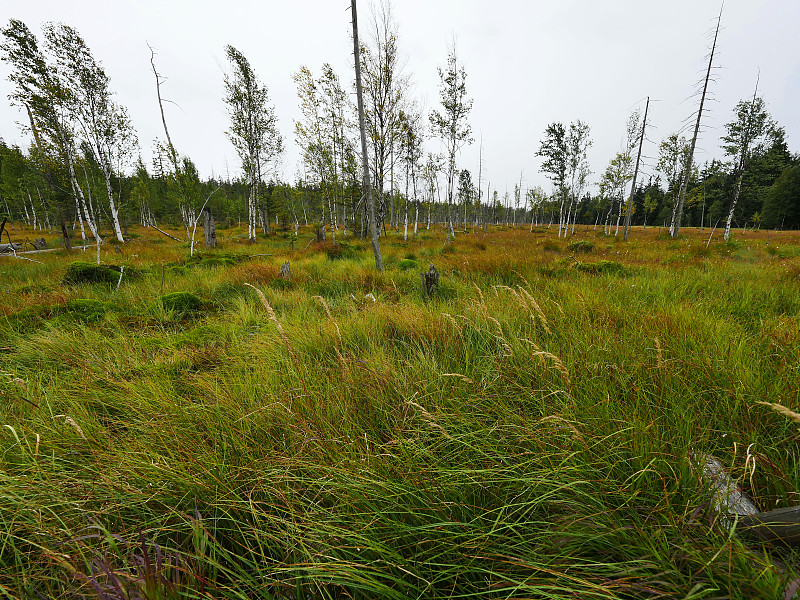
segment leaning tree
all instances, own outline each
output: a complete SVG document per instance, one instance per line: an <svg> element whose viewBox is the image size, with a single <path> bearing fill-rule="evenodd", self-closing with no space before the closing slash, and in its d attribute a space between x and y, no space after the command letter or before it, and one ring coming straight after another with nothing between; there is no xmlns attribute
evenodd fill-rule
<svg viewBox="0 0 800 600"><path fill-rule="evenodd" d="M262 171L282 153L283 147L282 138L278 130L274 107L270 106L267 86L260 82L248 60L241 52L229 44L225 49L233 71L225 75L225 99L231 121L227 134L234 146L242 162L242 166L249 184L248 211L248 235L250 240L255 240L260 202L260 187L262 179ZM264 215L265 225L268 221L268 215Z"/></svg>

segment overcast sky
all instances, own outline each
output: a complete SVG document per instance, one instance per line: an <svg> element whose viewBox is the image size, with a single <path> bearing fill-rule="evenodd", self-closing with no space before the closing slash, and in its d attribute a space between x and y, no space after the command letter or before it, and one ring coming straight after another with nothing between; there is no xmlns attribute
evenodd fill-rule
<svg viewBox="0 0 800 600"><path fill-rule="evenodd" d="M393 11L399 28L399 47L416 96L427 111L438 106L438 66L444 65L449 40L455 38L474 106L470 119L477 142L463 151L458 165L472 170L477 181L479 138L483 137L484 187L512 191L522 172L524 188L539 184L550 190L535 153L546 125L553 121L582 120L590 125L594 144L589 154L594 183L620 147L628 114L649 96L653 99L645 154L655 158L658 141L685 125L698 103L691 96L702 76L720 3L716 0L482 0L396 0ZM59 20L76 28L105 67L118 101L128 107L144 157L149 164L153 139L163 137L149 58L148 41L157 51L157 67L168 79L162 93L179 106L167 106L168 123L175 147L195 161L202 175L238 176L240 164L226 135L227 117L223 97L224 46L229 43L242 51L269 88L287 148L280 176L293 181L300 165L293 130L299 111L293 75L304 64L317 76L323 63L329 62L349 86L353 78L349 0L262 1L146 0L127 2L84 0L4 0L0 14L3 24L13 17L22 20L40 37L43 22ZM722 19L711 108L695 159L700 162L720 156L719 138L737 100L750 97L760 68L760 90L773 117L786 129L790 150L800 152L800 0L726 0ZM0 134L8 143L29 144L16 123L22 115L6 101L0 101ZM11 93L7 65L0 63L0 97ZM360 25L365 30L371 15L369 3L359 0ZM439 150L438 143L428 142L429 150Z"/></svg>

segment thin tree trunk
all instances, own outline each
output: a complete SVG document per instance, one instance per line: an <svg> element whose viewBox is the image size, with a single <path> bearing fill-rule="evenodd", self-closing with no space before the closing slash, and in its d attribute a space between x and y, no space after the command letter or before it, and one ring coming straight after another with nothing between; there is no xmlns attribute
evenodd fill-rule
<svg viewBox="0 0 800 600"><path fill-rule="evenodd" d="M670 231L673 238L677 238L679 234L689 179L691 175L691 169L693 162L693 156L699 131L710 76L717 39L721 21L722 7L719 14L713 42L708 64L704 85L690 148L685 165L680 187L677 204L673 213Z"/></svg>
<svg viewBox="0 0 800 600"><path fill-rule="evenodd" d="M118 209L115 202L111 181L111 174L105 167L103 168L107 191L112 222L116 237L121 244L125 242L120 225Z"/></svg>
<svg viewBox="0 0 800 600"><path fill-rule="evenodd" d="M639 145L632 183L631 192L629 199L626 206L624 226L624 240L628 239L629 232L633 210L633 197L635 192L641 156L649 106L649 95L647 99Z"/></svg>
<svg viewBox="0 0 800 600"><path fill-rule="evenodd" d="M361 78L360 57L360 45L358 33L356 0L351 0L354 53L357 101L359 117L362 157L363 181L364 195L366 199L374 257L376 262L376 268L380 271L384 270L378 238L378 232L375 215L375 208L370 179L366 134Z"/></svg>

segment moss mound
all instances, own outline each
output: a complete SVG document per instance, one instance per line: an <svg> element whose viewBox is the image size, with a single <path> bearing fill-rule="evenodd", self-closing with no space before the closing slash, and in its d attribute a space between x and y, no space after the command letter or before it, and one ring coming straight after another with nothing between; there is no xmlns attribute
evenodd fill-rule
<svg viewBox="0 0 800 600"><path fill-rule="evenodd" d="M82 261L75 261L68 266L61 283L70 285L81 284L110 283L115 284L119 279L120 267L111 265L99 265Z"/></svg>
<svg viewBox="0 0 800 600"><path fill-rule="evenodd" d="M356 257L358 253L362 248L358 245L350 244L346 242L339 242L335 244L326 245L322 248L329 260L351 259Z"/></svg>
<svg viewBox="0 0 800 600"><path fill-rule="evenodd" d="M68 302L66 306L65 316L68 316L77 321L84 323L96 323L104 320L105 316L111 307L110 303L103 302L93 299L75 299Z"/></svg>
<svg viewBox="0 0 800 600"><path fill-rule="evenodd" d="M621 274L625 273L625 269L623 265L615 261L602 260L592 263L581 263L576 266L578 271L594 274Z"/></svg>
<svg viewBox="0 0 800 600"><path fill-rule="evenodd" d="M203 307L203 301L197 296L189 292L174 292L160 297L160 301L165 310L170 310L180 314L199 312Z"/></svg>
<svg viewBox="0 0 800 600"><path fill-rule="evenodd" d="M580 241L572 242L566 247L570 252L577 253L590 253L594 248L594 244L591 242L582 240Z"/></svg>
<svg viewBox="0 0 800 600"><path fill-rule="evenodd" d="M407 270L416 269L418 264L416 260L406 258L399 261L398 266L399 270Z"/></svg>
<svg viewBox="0 0 800 600"><path fill-rule="evenodd" d="M230 266L238 264L249 259L248 255L232 253L214 252L197 252L185 262L187 266L211 267L224 266Z"/></svg>

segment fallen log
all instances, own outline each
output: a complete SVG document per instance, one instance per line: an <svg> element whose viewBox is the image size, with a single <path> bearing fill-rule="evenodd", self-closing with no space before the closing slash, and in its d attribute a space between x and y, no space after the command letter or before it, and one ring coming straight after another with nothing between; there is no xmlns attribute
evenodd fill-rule
<svg viewBox="0 0 800 600"><path fill-rule="evenodd" d="M754 503L730 476L717 458L709 454L697 454L690 452L690 460L693 468L699 473L701 482L710 494L716 510L723 516L722 523L729 529L736 527L736 533L747 539L770 543L773 547L800 546L800 506L764 512L760 512ZM788 578L795 577L798 568L797 564L788 564L768 554L770 561L781 574ZM796 599L800 583L800 578L793 578L786 582L783 599L788 600Z"/></svg>
<svg viewBox="0 0 800 600"><path fill-rule="evenodd" d="M21 251L23 247L23 243L0 243L0 253L8 253L12 252Z"/></svg>
<svg viewBox="0 0 800 600"><path fill-rule="evenodd" d="M183 242L184 241L180 239L175 237L168 233L153 225L149 226L166 236L174 240L179 242Z"/></svg>
<svg viewBox="0 0 800 600"><path fill-rule="evenodd" d="M800 506L796 506L739 517L739 531L748 536L752 536L775 545L780 545L800 547Z"/></svg>
<svg viewBox="0 0 800 600"><path fill-rule="evenodd" d="M692 454L691 459L694 466L699 472L703 483L711 493L715 508L719 512L733 517L758 514L759 510L753 502L731 478L719 460L712 455L706 454L696 455Z"/></svg>

